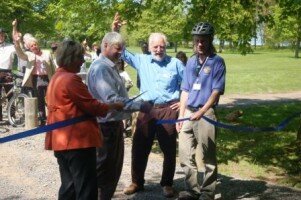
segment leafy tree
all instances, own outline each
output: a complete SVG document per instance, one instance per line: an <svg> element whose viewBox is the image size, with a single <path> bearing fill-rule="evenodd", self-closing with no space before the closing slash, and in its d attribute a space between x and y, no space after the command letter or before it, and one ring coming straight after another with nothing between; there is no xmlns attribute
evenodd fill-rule
<svg viewBox="0 0 301 200"><path fill-rule="evenodd" d="M295 24L291 27L291 31L292 29L295 40L295 58L298 58L299 56L300 45L301 39L301 0L278 0L280 8L282 8L281 18L282 20L286 20L290 18L293 19L294 23Z"/></svg>
<svg viewBox="0 0 301 200"><path fill-rule="evenodd" d="M133 27L134 30L131 32L131 36L138 41L147 41L148 36L153 32L161 32L167 35L169 41L175 43L175 48L177 47L177 43L183 40L183 28L185 24L185 17L183 13L182 6L181 4L176 5L171 1L167 2L162 0L155 0L146 6L145 6L140 16L140 19L136 21L128 20L130 23L130 27ZM177 51L177 49L174 50Z"/></svg>
<svg viewBox="0 0 301 200"><path fill-rule="evenodd" d="M18 19L19 28L22 33L29 32L37 36L41 39L45 37L49 34L53 33L53 19L47 16L46 12L48 4L52 1L50 0L7 0L1 2L0 11L0 24L8 30L12 30L11 24L14 19Z"/></svg>
<svg viewBox="0 0 301 200"><path fill-rule="evenodd" d="M75 5L74 0L57 0L49 5L48 14L56 17L55 28L56 32L58 33L58 37L63 38L71 38L82 41L85 39L88 39L88 41L92 41L99 40L104 34L109 29L112 17L111 10L110 11L111 2L106 1L92 0L88 1L84 0L77 0Z"/></svg>
<svg viewBox="0 0 301 200"><path fill-rule="evenodd" d="M277 4L270 8L271 12L273 12L273 17L272 26L266 26L265 31L265 36L266 44L271 47L273 48L277 47L275 48L281 47L282 43L287 42L291 44L295 43L294 42L294 32L292 28L296 22L295 21L292 17L289 17L285 20L283 20L281 14L282 14L282 10L279 6L278 4Z"/></svg>
<svg viewBox="0 0 301 200"><path fill-rule="evenodd" d="M188 20L186 26L187 33L189 32L194 24L201 21L209 21L214 25L216 29L217 37L222 41L228 41L231 47L238 49L242 54L245 54L252 51L250 43L251 39L256 35L256 29L259 24L265 21L269 20L269 15L266 11L269 6L266 1L262 0L255 1L247 0L234 0L236 1L228 0L192 0L187 2L188 16Z"/></svg>

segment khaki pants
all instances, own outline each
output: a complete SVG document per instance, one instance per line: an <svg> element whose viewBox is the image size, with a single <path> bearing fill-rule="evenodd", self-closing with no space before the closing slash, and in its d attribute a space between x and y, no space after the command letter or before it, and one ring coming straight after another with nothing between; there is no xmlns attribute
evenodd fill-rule
<svg viewBox="0 0 301 200"><path fill-rule="evenodd" d="M213 198L216 185L217 175L216 147L215 140L215 126L202 119L195 121L185 121L180 132L179 137L179 157L181 166L185 174L185 185L187 190L192 191L198 194L205 193ZM203 160L205 169L203 178L199 176L197 165L197 160ZM205 114L205 116L211 119L216 120L214 109L210 108ZM186 109L185 113L185 117L190 117L193 112ZM196 155L196 150L201 151ZM197 155L200 158L196 158ZM196 147L199 145L199 148Z"/></svg>

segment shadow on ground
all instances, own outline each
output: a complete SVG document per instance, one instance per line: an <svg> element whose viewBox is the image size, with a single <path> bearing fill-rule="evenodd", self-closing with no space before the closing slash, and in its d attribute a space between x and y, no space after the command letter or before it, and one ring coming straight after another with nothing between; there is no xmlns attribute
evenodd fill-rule
<svg viewBox="0 0 301 200"><path fill-rule="evenodd" d="M232 99L228 102L223 103L218 106L221 107L225 107L242 106L250 106L266 104L272 104L285 103L296 102L296 103L301 101L301 99L298 100L298 99L275 97L273 99L269 99L251 98L241 98L237 97L239 98L230 98Z"/></svg>
<svg viewBox="0 0 301 200"><path fill-rule="evenodd" d="M220 199L225 200L236 200L240 199L257 200L299 200L301 196L301 190L293 189L286 187L271 185L263 181L255 180L241 180L231 177L220 174L218 178L220 182L217 189L217 193L222 195ZM115 195L113 199L118 200L116 199L146 200L160 200L167 199L162 195L162 190L158 182L160 178L159 174L154 174L153 178L146 181L145 186L145 190L129 196L123 194L121 190L116 191ZM177 191L177 195L173 198L168 198L172 200L178 198L178 192L184 190L184 178L179 178L174 180L174 187ZM177 174L183 172L176 172Z"/></svg>

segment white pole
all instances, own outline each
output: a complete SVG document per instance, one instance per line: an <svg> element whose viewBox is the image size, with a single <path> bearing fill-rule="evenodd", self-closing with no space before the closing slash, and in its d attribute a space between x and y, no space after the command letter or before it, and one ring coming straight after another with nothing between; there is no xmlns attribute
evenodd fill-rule
<svg viewBox="0 0 301 200"><path fill-rule="evenodd" d="M31 129L37 127L38 123L37 108L37 98L25 98L25 129Z"/></svg>

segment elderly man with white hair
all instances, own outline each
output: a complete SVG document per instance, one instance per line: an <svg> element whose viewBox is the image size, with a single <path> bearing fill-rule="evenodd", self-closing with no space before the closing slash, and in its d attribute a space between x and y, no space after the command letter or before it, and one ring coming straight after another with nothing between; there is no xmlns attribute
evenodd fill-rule
<svg viewBox="0 0 301 200"><path fill-rule="evenodd" d="M87 79L88 88L93 97L104 103L122 102L125 104L124 111L118 111L114 110L108 113L106 117L100 118L97 119L100 128L103 135L103 139L104 143L103 147L97 149L97 170L98 192L98 199L103 200L107 200L111 199L116 189L122 169L123 164L124 150L123 125L123 120L130 118L131 112L140 110L144 111L145 108L147 112L148 103L140 101L129 101L128 95L122 78L120 76L116 64L119 60L125 44L124 40L120 34L115 32L110 32L105 35L101 44L101 53L97 59L90 66Z"/></svg>
<svg viewBox="0 0 301 200"><path fill-rule="evenodd" d="M173 119L177 119L179 106L180 85L182 80L182 75L184 67L181 61L166 55L166 51L167 37L162 33L152 33L149 38L149 45L150 55L144 54L133 54L125 49L122 53L122 59L134 68L139 75L141 84L140 87L140 93L146 93L142 95L142 99L152 104L152 110L148 113L139 113L135 132L133 136L132 155L132 182L130 186L124 190L124 193L129 195L144 189L144 176L149 155L155 138L157 138L160 147L164 155L163 170L160 183L165 197L174 197L174 191L172 187L176 162L176 142L177 134L175 124L170 124L156 125L157 120ZM117 12L112 27L113 31L118 31L122 23Z"/></svg>

